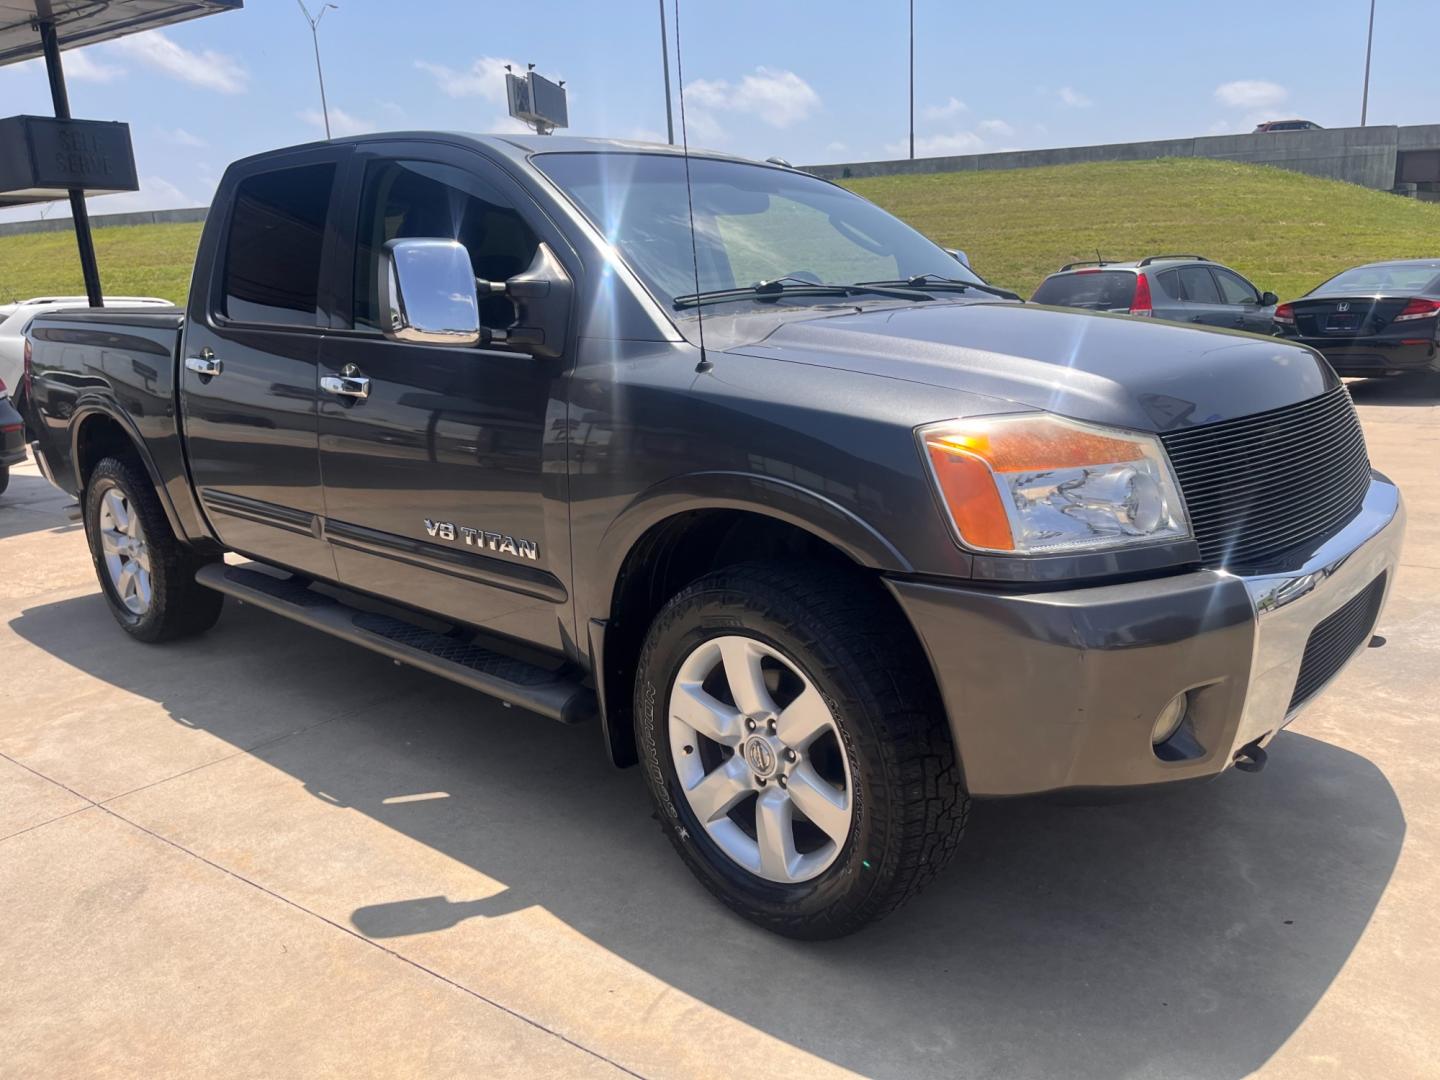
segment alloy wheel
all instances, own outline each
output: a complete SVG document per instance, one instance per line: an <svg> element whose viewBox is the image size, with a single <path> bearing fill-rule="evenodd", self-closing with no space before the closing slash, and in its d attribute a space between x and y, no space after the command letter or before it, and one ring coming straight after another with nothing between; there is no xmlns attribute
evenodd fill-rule
<svg viewBox="0 0 1440 1080"><path fill-rule="evenodd" d="M149 610L153 598L150 556L142 526L132 504L118 487L112 487L102 495L99 519L100 545L109 581L122 604L134 615L142 616Z"/></svg>
<svg viewBox="0 0 1440 1080"><path fill-rule="evenodd" d="M836 860L849 836L854 816L854 784L837 723L823 696L797 663L769 644L747 636L726 635L703 640L684 659L670 688L668 730L672 760L686 803L718 848L739 867L770 881L795 885L818 876Z"/></svg>

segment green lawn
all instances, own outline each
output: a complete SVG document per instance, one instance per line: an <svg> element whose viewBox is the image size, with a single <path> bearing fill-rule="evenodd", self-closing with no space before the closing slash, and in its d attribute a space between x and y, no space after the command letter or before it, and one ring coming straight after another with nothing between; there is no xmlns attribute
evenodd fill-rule
<svg viewBox="0 0 1440 1080"><path fill-rule="evenodd" d="M892 177L846 181L846 186L880 204L945 246L965 249L978 273L1027 297L1045 276L1067 261L1096 258L1096 248L1107 258L1122 259L1160 253L1199 253L1225 263L1285 299L1296 297L1345 267L1385 258L1440 257L1440 206L1272 168L1193 159L1167 159L1132 163L1100 163L1015 170Z"/></svg>
<svg viewBox="0 0 1440 1080"><path fill-rule="evenodd" d="M1235 267L1262 287L1291 299L1344 267L1381 258L1440 256L1440 204L1427 204L1338 182L1317 179L1272 168L1193 159L1170 159L1135 163L1102 163L1015 170L849 180L846 185L895 213L946 246L966 249L976 269L991 281L1029 295L1044 276L1068 260L1093 259L1097 248L1108 258L1119 259L1164 252L1198 252ZM105 291L184 300L201 225L197 223L98 229L94 237ZM34 295L84 292L71 232L0 237L0 302Z"/></svg>
<svg viewBox="0 0 1440 1080"><path fill-rule="evenodd" d="M180 223L96 229L94 237L103 290L110 294L155 296L182 303L188 292L193 259L202 227L200 223ZM73 232L67 231L0 237L0 303L40 295L83 295L84 289Z"/></svg>

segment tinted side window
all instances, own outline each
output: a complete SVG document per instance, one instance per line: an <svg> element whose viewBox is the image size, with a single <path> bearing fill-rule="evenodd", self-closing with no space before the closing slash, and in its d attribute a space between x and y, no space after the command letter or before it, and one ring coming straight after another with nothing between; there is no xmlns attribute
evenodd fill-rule
<svg viewBox="0 0 1440 1080"><path fill-rule="evenodd" d="M1256 290L1236 274L1215 267L1213 273L1219 285L1224 303L1234 305L1257 304L1259 298Z"/></svg>
<svg viewBox="0 0 1440 1080"><path fill-rule="evenodd" d="M1177 272L1185 300L1192 303L1221 304L1220 296L1207 266L1184 267Z"/></svg>
<svg viewBox="0 0 1440 1080"><path fill-rule="evenodd" d="M1152 280L1159 286L1159 291L1170 300L1183 300L1183 295L1178 276L1178 272L1172 270L1152 276Z"/></svg>
<svg viewBox="0 0 1440 1080"><path fill-rule="evenodd" d="M1131 271L1082 271L1074 273L1058 274L1045 280L1032 297L1032 302L1053 305L1079 307L1094 310L1129 309L1134 296L1136 275Z"/></svg>
<svg viewBox="0 0 1440 1080"><path fill-rule="evenodd" d="M384 244L391 239L440 238L458 240L467 247L476 277L501 282L527 269L540 241L502 191L471 171L424 161L379 161L367 166L360 207L355 275L354 325L378 330L379 292L379 257ZM480 299L480 318L484 326L499 329L514 323L514 304L502 295Z"/></svg>
<svg viewBox="0 0 1440 1080"><path fill-rule="evenodd" d="M253 176L241 182L237 190L227 238L223 275L224 315L238 321L315 327L317 318L317 295L325 225L335 173L334 163L297 167Z"/></svg>

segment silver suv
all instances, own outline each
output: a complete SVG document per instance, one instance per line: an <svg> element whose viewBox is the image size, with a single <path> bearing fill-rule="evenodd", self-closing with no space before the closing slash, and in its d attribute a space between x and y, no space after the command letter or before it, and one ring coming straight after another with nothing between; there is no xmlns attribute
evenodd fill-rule
<svg viewBox="0 0 1440 1080"><path fill-rule="evenodd" d="M1273 292L1263 292L1237 272L1199 255L1154 255L1135 261L1072 262L1045 279L1030 299L1034 303L1122 313L1272 334L1274 309L1278 299Z"/></svg>

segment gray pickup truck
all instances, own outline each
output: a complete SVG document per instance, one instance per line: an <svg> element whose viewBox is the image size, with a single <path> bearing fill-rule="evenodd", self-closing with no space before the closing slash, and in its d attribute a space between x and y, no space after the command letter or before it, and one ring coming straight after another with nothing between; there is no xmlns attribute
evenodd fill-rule
<svg viewBox="0 0 1440 1080"><path fill-rule="evenodd" d="M642 764L664 831L702 883L744 917L793 937L836 937L889 912L929 880L956 849L972 798L1155 787L1263 765L1266 745L1369 640L1395 572L1404 518L1398 489L1372 468L1347 390L1315 351L1276 339L1016 303L910 227L848 191L791 168L630 142L413 133L348 139L260 154L228 168L205 226L186 312L110 311L39 316L31 327L24 401L38 459L54 482L80 498L99 584L122 628L151 643L208 629L226 594L559 721L595 723L616 765Z"/></svg>

